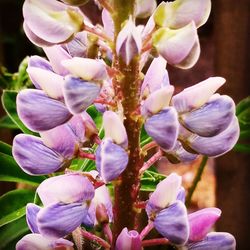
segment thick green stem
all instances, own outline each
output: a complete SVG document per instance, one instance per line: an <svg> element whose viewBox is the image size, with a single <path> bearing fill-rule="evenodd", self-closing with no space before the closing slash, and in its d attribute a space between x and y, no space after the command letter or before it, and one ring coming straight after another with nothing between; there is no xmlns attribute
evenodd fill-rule
<svg viewBox="0 0 250 250"><path fill-rule="evenodd" d="M186 199L186 206L189 207L194 191L195 191L199 181L200 181L204 170L207 162L208 161L208 157L207 156L203 156L202 160L198 169L195 177L191 186L188 191L188 193Z"/></svg>

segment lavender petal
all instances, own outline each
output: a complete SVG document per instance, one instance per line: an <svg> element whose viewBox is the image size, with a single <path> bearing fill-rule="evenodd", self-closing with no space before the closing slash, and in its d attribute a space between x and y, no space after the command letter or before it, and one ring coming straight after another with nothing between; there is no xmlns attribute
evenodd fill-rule
<svg viewBox="0 0 250 250"><path fill-rule="evenodd" d="M71 114L63 103L57 100L48 97L44 92L40 90L27 89L21 91L17 96L17 113L20 118L28 128L34 131L43 131L51 129L64 123L71 118Z"/></svg>
<svg viewBox="0 0 250 250"><path fill-rule="evenodd" d="M154 225L157 231L171 242L178 245L183 245L187 242L189 234L189 226L187 216L187 211L185 206L181 201L177 201L169 207L159 212L154 221Z"/></svg>
<svg viewBox="0 0 250 250"><path fill-rule="evenodd" d="M14 138L13 145L13 154L14 158L23 171L31 175L38 175L49 174L57 170L63 166L64 162L64 158L59 154L53 150L44 145L41 139L37 137L23 134L19 134Z"/></svg>
<svg viewBox="0 0 250 250"><path fill-rule="evenodd" d="M169 150L173 148L176 142L179 128L179 122L178 124L177 114L176 110L172 107L169 107L164 109L160 112L147 119L144 125L145 129L149 136L150 136L165 150Z"/></svg>

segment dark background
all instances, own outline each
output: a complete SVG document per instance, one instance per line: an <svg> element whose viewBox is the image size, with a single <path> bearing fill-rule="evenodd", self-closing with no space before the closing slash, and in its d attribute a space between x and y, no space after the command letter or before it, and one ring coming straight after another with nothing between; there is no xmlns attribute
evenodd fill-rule
<svg viewBox="0 0 250 250"><path fill-rule="evenodd" d="M220 92L229 95L234 99L236 103L250 94L250 69L249 65L250 59L249 47L250 41L250 0L212 0L213 7L209 21L202 27L199 30L202 53L197 65L190 70L180 70L170 67L169 71L171 83L178 89L194 84L211 76L218 75L226 78L227 82ZM249 154L231 152L224 156L216 159L216 168L217 186L216 190L217 202L217 206L222 209L223 213L221 218L217 224L217 230L230 232L236 237L237 243L237 249L250 249L250 235L249 231L250 225L250 165ZM15 72L22 59L27 55L31 55L41 53L41 51L34 47L27 39L23 33L22 26L22 0L0 0L0 66L5 66L11 72ZM1 139L11 144L13 137L13 131L2 129L0 132ZM86 13L91 8L91 15L93 20L97 21L100 17L98 9L93 10L90 2L85 8ZM0 183L0 193L3 193L16 186L11 183ZM4 110L0 110L2 115Z"/></svg>

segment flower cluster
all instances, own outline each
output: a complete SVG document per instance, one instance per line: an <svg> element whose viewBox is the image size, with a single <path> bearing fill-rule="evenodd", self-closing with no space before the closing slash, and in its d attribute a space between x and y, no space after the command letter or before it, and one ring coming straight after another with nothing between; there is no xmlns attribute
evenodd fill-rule
<svg viewBox="0 0 250 250"><path fill-rule="evenodd" d="M27 223L32 233L22 238L17 245L17 250L28 249L55 249L60 246L73 250L73 243L65 238L70 234L77 235L80 227L80 236L96 242L107 248L122 250L139 250L145 245L144 238L153 227L163 236L164 242L174 245L179 249L235 249L235 240L232 235L225 233L208 233L222 212L216 208L208 208L189 214L185 205L185 191L181 185L181 177L176 174L171 174L159 184L146 202L145 209L150 223L140 234L135 230L130 230L126 227L113 238L108 224L116 222L113 203L109 193L108 184L120 185L122 181L121 175L125 172L132 154L130 145L133 135L127 133L126 122L129 116L125 112L125 96L119 82L123 82L124 74L117 64L125 67L137 63L139 73L136 110L130 116L144 124L145 130L165 157L172 163L192 161L200 154L212 157L217 157L231 150L239 136L239 127L235 112L235 104L230 97L214 93L226 82L222 77L212 77L182 91L174 96L174 86L170 84L166 68L167 63L180 68L190 68L197 62L200 52L197 29L207 21L211 7L210 0L178 0L171 2L163 2L157 7L155 1L143 0L136 0L134 14L121 24L120 31L116 33L114 7L111 0L97 1L103 7L102 14L103 26L95 25L81 12L81 7L88 1L26 0L23 7L25 33L32 42L42 48L48 59L37 56L30 56L27 72L35 88L21 90L17 97L17 112L21 120L30 130L37 132L39 136L20 134L15 137L13 144L13 156L23 171L31 175L53 175L41 183L37 190L42 204L28 204L26 209ZM83 158L95 161L96 171L84 172L72 168L72 162ZM103 137L88 112L88 108L93 104L102 116ZM102 225L108 242L82 228L93 228L98 225ZM136 25L135 18L149 18L145 25ZM144 66L151 60L150 67ZM136 171L138 176L144 172Z"/></svg>

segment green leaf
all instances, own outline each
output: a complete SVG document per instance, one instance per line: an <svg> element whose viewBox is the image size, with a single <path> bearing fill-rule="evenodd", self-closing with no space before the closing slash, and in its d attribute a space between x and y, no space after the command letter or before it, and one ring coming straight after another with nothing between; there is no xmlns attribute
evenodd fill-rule
<svg viewBox="0 0 250 250"><path fill-rule="evenodd" d="M10 157L12 156L0 152L0 181L17 182L25 183L36 186L40 184L42 181L46 179L45 176L31 176L22 171L20 167L18 166L13 157Z"/></svg>
<svg viewBox="0 0 250 250"><path fill-rule="evenodd" d="M0 141L0 152L6 154L10 156L12 156L12 147L8 144L4 142Z"/></svg>
<svg viewBox="0 0 250 250"><path fill-rule="evenodd" d="M237 152L247 153L250 154L250 145L247 145L238 143L234 146L233 150Z"/></svg>
<svg viewBox="0 0 250 250"><path fill-rule="evenodd" d="M15 248L10 248L10 245L15 245L16 242L23 236L28 233L29 233L29 228L28 228L25 216L24 216L19 219L0 228L0 249L4 250L8 250L13 249Z"/></svg>
<svg viewBox="0 0 250 250"><path fill-rule="evenodd" d="M8 115L11 119L22 131L23 132L27 134L35 134L27 128L26 127L19 118L17 114L16 105L16 98L18 93L16 91L4 90L4 91L2 95L2 103L5 110Z"/></svg>
<svg viewBox="0 0 250 250"><path fill-rule="evenodd" d="M2 117L0 120L0 128L16 129L19 129L19 127L12 121L10 117L6 115L7 116Z"/></svg>
<svg viewBox="0 0 250 250"><path fill-rule="evenodd" d="M142 179L141 180L141 191L145 191L152 192L154 191L158 183L166 178L166 176L153 171L147 170L143 175Z"/></svg>
<svg viewBox="0 0 250 250"><path fill-rule="evenodd" d="M20 218L25 215L26 211L26 204L34 201L35 192L31 190L19 189L17 189L9 192L0 197L0 228L4 225L14 221Z"/></svg>
<svg viewBox="0 0 250 250"><path fill-rule="evenodd" d="M248 97L242 100L237 104L236 109L236 115L238 116L243 112L248 109L250 109L250 96L248 96Z"/></svg>
<svg viewBox="0 0 250 250"><path fill-rule="evenodd" d="M94 121L98 130L100 130L102 126L102 114L98 111L94 105L91 105L87 110L87 112L91 117Z"/></svg>

